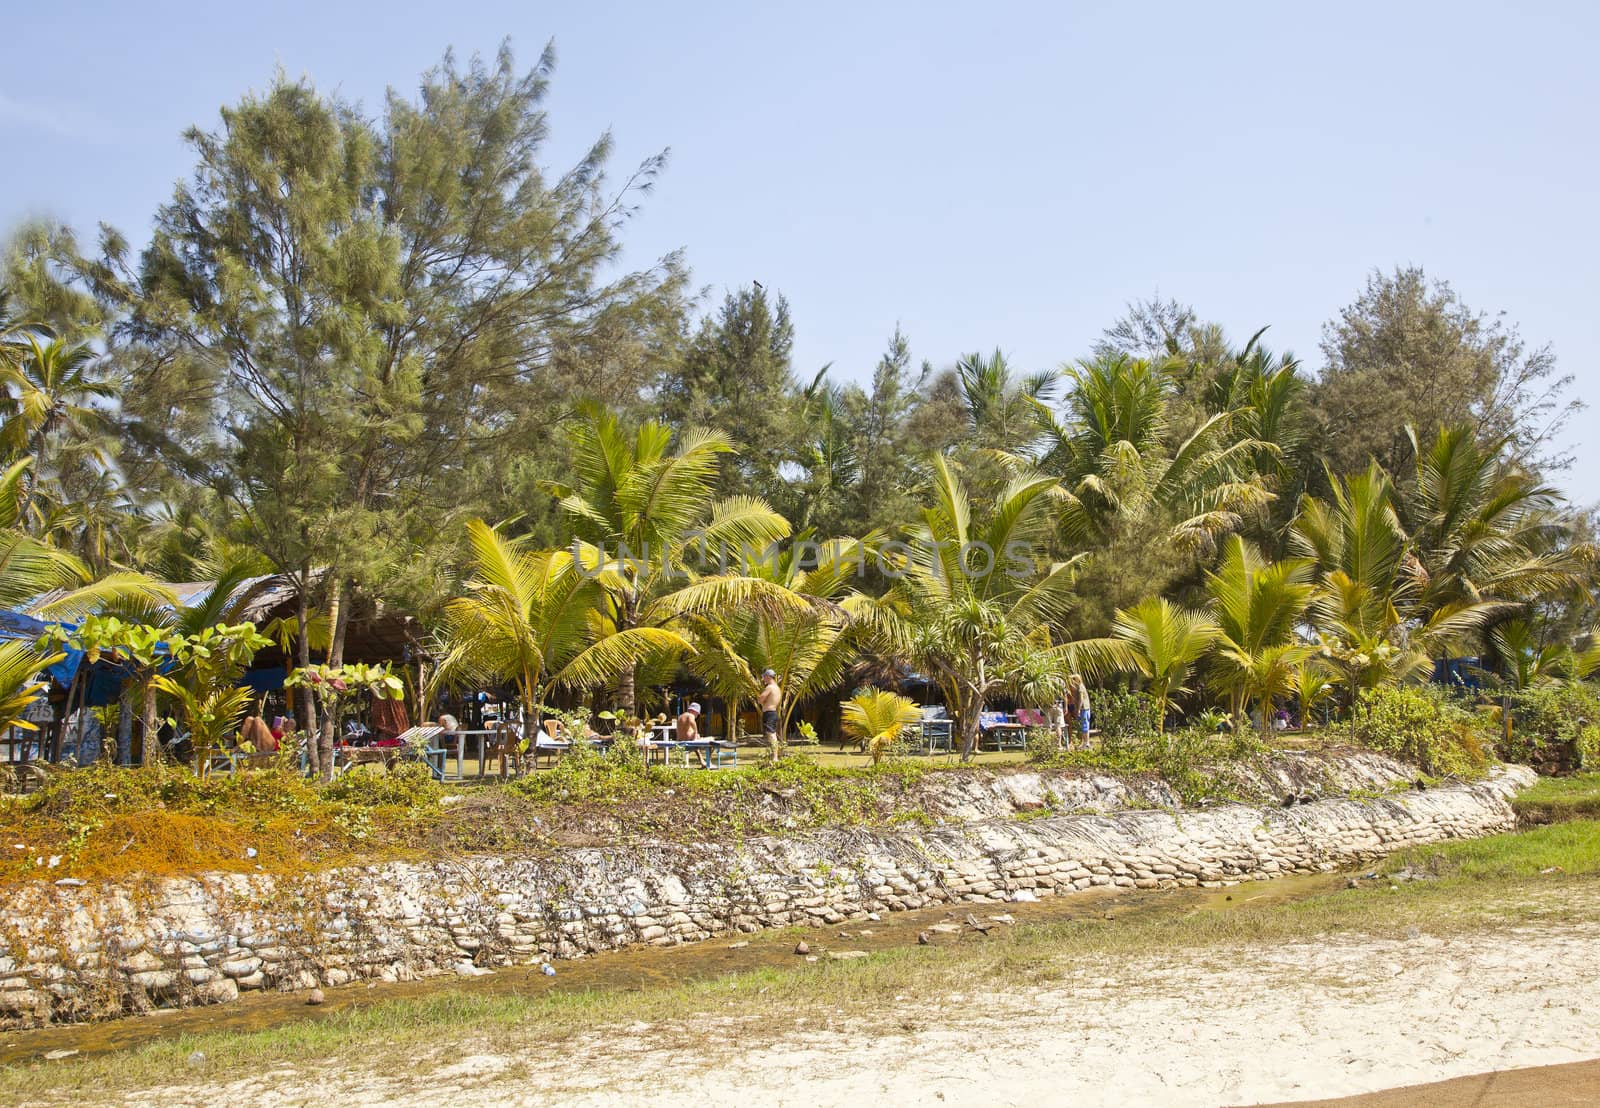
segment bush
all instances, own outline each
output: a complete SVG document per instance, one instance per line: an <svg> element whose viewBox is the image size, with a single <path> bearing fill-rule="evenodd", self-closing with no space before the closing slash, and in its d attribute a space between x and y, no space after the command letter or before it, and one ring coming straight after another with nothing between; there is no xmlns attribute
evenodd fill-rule
<svg viewBox="0 0 1600 1108"><path fill-rule="evenodd" d="M366 768L347 773L325 787L308 780L297 769L273 768L200 778L182 766L160 764L145 768L119 768L98 764L51 774L45 786L30 796L0 798L0 835L11 849L0 854L0 885L16 879L119 878L137 874L156 876L212 871L293 873L361 858L392 857L417 846L442 813L438 789L424 765L399 765L392 774Z"/></svg>
<svg viewBox="0 0 1600 1108"><path fill-rule="evenodd" d="M323 796L330 800L346 802L362 807L372 808L389 806L420 810L435 807L442 791L426 765L413 762L400 762L387 771L362 769L347 770L322 789Z"/></svg>
<svg viewBox="0 0 1600 1108"><path fill-rule="evenodd" d="M1154 700L1143 692L1117 693L1104 694L1093 703L1093 721L1100 733L1102 747L1111 750L1119 750L1125 747L1143 745L1160 732L1160 713Z"/></svg>
<svg viewBox="0 0 1600 1108"><path fill-rule="evenodd" d="M1093 770L1113 774L1153 774L1170 784L1185 804L1193 805L1205 800L1236 799L1237 789L1230 767L1266 751L1252 731L1220 733L1193 726L1161 732L1152 727L1148 730L1123 729L1113 743L1104 741L1096 749L1065 751L1043 743L1030 749L1030 761L1039 767ZM1139 707L1133 705L1128 717L1137 722Z"/></svg>
<svg viewBox="0 0 1600 1108"><path fill-rule="evenodd" d="M1362 745L1412 764L1435 776L1479 776L1485 769L1493 742L1486 720L1444 691L1431 686L1405 686L1372 690L1362 695L1356 715L1355 736Z"/></svg>
<svg viewBox="0 0 1600 1108"><path fill-rule="evenodd" d="M1600 757L1600 691L1588 683L1575 682L1523 691L1512 695L1513 726L1510 742L1501 741L1502 756L1508 761L1532 765L1555 765L1574 770L1595 764Z"/></svg>

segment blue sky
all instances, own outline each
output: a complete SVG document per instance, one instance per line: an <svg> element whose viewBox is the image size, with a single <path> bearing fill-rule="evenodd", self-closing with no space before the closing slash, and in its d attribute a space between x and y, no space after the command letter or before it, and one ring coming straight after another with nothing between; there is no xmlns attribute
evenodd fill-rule
<svg viewBox="0 0 1600 1108"><path fill-rule="evenodd" d="M9 18L16 37L0 75L0 133L9 163L0 183L0 228L26 215L53 215L86 229L106 219L142 242L152 212L192 163L180 135L282 68L376 108L388 84L407 91L444 50L492 52L508 34L527 64L552 37L561 56L552 95L553 161L565 165L607 126L618 138L617 173L666 146L671 165L629 234L630 260L641 262L679 246L712 296L754 278L789 295L797 322L797 371L831 362L840 377L865 376L898 322L920 357L945 365L964 351L999 346L1022 368L1046 368L1081 355L1128 301L1158 293L1190 302L1240 339L1270 323L1269 342L1317 365L1320 324L1355 296L1371 268L1420 263L1479 309L1505 312L1534 343L1550 342L1593 409L1570 434L1579 462L1561 481L1580 502L1600 500L1600 437L1586 433L1600 409L1600 248L1596 111L1600 106L1600 6L1576 3L1108 4L479 4L268 4L39 4Z"/></svg>

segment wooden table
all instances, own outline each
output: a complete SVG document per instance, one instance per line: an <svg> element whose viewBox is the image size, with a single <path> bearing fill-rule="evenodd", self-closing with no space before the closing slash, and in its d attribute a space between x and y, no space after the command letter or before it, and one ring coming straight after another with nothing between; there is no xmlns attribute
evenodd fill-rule
<svg viewBox="0 0 1600 1108"><path fill-rule="evenodd" d="M989 724L982 732L982 739L993 741L996 752L1008 749L1026 749L1026 727L1022 724L1011 722Z"/></svg>

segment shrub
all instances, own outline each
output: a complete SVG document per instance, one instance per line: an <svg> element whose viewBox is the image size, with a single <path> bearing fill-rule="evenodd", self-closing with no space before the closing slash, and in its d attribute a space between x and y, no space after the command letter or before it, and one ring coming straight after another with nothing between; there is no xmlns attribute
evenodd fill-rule
<svg viewBox="0 0 1600 1108"><path fill-rule="evenodd" d="M330 800L347 802L362 807L373 808L390 806L418 810L436 807L442 791L425 764L401 762L386 771L358 769L346 771L322 789L323 796Z"/></svg>
<svg viewBox="0 0 1600 1108"><path fill-rule="evenodd" d="M1430 686L1406 686L1374 689L1361 697L1354 734L1361 744L1417 766L1431 775L1477 776L1484 770L1493 741L1483 718L1444 691Z"/></svg>
<svg viewBox="0 0 1600 1108"><path fill-rule="evenodd" d="M1512 696L1513 726L1509 743L1502 740L1502 756L1509 761L1533 765L1556 763L1571 768L1581 768L1595 763L1600 756L1600 691L1584 681L1520 691Z"/></svg>
<svg viewBox="0 0 1600 1108"><path fill-rule="evenodd" d="M1230 767L1265 751L1252 729L1236 733L1219 733L1192 726L1160 732L1152 724L1148 730L1123 729L1115 741L1104 741L1096 749L1065 751L1047 743L1030 747L1030 762L1041 767L1092 770L1114 774L1153 774L1170 784L1185 804L1193 805L1206 800L1235 799L1238 790ZM1135 704L1128 716L1137 722L1141 708ZM1153 712L1143 718L1153 720Z"/></svg>
<svg viewBox="0 0 1600 1108"><path fill-rule="evenodd" d="M1093 703L1094 723L1100 733L1102 747L1111 750L1140 745L1160 732L1160 711L1155 701L1143 692L1117 693L1104 694Z"/></svg>

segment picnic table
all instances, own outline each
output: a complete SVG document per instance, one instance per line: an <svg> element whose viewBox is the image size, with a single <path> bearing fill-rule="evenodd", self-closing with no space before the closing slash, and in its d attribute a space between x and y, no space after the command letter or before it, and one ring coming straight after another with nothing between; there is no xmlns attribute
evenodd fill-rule
<svg viewBox="0 0 1600 1108"><path fill-rule="evenodd" d="M469 737L476 739L476 755L481 767L483 761L487 737L497 733L492 729L458 729L452 733L455 740L455 772L452 778L458 781L464 779L464 768L466 759L467 741Z"/></svg>
<svg viewBox="0 0 1600 1108"><path fill-rule="evenodd" d="M980 747L984 741L992 742L995 751L1002 751L1008 749L1026 749L1026 726L1004 712L982 712L979 717L980 735Z"/></svg>
<svg viewBox="0 0 1600 1108"><path fill-rule="evenodd" d="M731 754L731 763L737 765L737 748L735 744L711 738L702 738L676 744L685 751L685 764L688 764L688 755L691 751L698 755L702 766L708 769L721 767Z"/></svg>

